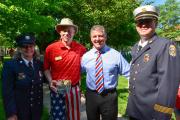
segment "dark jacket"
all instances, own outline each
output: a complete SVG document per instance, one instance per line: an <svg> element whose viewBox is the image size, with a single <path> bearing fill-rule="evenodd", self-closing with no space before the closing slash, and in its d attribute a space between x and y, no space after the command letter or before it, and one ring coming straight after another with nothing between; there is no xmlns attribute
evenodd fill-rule
<svg viewBox="0 0 180 120"><path fill-rule="evenodd" d="M28 67L22 59L15 59L4 63L3 69L2 72L2 85L3 99L6 116L9 117L14 114L18 115L18 120L40 120L42 114L43 102L43 83L44 79L43 72L43 68L42 63L38 60L34 59L33 62L33 70Z"/></svg>
<svg viewBox="0 0 180 120"><path fill-rule="evenodd" d="M179 52L176 48L174 42L161 38L160 38L156 35L154 35L147 45L140 51L138 53L138 44L135 45L132 49L132 55L131 68L129 86L129 95L127 109L127 114L132 117L136 118L139 120L169 120L173 111L174 105L175 107L176 96L179 84L180 78L180 59Z"/></svg>

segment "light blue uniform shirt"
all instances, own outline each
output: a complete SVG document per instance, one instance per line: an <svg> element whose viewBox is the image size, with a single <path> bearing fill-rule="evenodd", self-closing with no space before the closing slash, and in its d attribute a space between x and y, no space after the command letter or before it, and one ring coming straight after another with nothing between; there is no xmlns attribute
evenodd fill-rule
<svg viewBox="0 0 180 120"><path fill-rule="evenodd" d="M126 77L127 78L129 78L130 70L130 66L128 62L124 59L120 52L116 51L116 50L111 48L106 45L102 48L101 53L103 65L104 83L105 90L106 89L111 89L116 88L118 79L118 75L122 75ZM93 48L91 50L84 54L82 58L81 65L82 72L86 72L87 73L86 78L86 85L89 89L94 90L96 89L95 82L95 67L97 55L97 49Z"/></svg>

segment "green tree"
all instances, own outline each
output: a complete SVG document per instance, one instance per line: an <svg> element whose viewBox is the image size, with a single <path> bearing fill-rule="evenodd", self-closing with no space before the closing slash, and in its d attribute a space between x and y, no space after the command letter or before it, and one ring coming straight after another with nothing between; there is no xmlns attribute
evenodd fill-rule
<svg viewBox="0 0 180 120"><path fill-rule="evenodd" d="M174 39L173 40L179 37L180 37L180 29L177 27L180 26L180 19L179 21L180 15L179 13L180 9L180 2L179 2L176 0L166 0L165 4L159 6L160 10L159 26L159 30L158 31L161 36L166 37L170 39Z"/></svg>
<svg viewBox="0 0 180 120"><path fill-rule="evenodd" d="M35 32L37 39L37 43L40 49L44 50L47 45L55 39L58 39L58 35L54 28L58 21L64 17L68 17L74 20L74 23L79 26L79 31L75 38L80 42L84 44L88 47L90 47L89 36L89 32L92 25L96 24L100 24L105 26L107 30L108 36L108 43L112 46L116 48L123 48L134 44L135 40L137 40L137 34L135 34L134 23L132 12L134 8L140 4L134 0L75 0L19 0L13 1L15 0L5 0L2 2L0 2L0 33L12 44L16 35L26 32Z"/></svg>

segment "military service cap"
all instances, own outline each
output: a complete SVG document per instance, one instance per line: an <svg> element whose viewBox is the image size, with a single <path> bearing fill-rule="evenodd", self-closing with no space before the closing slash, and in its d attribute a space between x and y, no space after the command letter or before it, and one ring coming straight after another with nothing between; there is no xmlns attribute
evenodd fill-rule
<svg viewBox="0 0 180 120"><path fill-rule="evenodd" d="M21 35L16 38L16 42L18 46L22 46L28 44L35 44L35 36L30 34L25 34Z"/></svg>
<svg viewBox="0 0 180 120"><path fill-rule="evenodd" d="M141 6L135 9L133 13L136 21L142 19L154 19L154 18L158 20L159 12L159 11L155 6L149 5L144 5L146 6Z"/></svg>

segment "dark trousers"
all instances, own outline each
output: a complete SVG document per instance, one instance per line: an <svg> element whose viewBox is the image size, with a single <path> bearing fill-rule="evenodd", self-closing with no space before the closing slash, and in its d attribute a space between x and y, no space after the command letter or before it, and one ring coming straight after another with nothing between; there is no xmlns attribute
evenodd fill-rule
<svg viewBox="0 0 180 120"><path fill-rule="evenodd" d="M118 106L118 101L117 92L116 90L112 91L109 91L102 95L101 95L94 91L87 89L86 94L86 111L88 120L100 120L100 116L101 114L102 120L117 120Z"/></svg>

